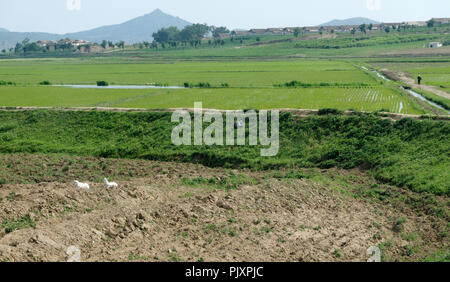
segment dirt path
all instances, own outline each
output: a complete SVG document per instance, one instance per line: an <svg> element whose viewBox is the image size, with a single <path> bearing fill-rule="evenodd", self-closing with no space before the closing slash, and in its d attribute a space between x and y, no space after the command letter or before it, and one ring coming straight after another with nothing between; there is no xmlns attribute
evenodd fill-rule
<svg viewBox="0 0 450 282"><path fill-rule="evenodd" d="M120 181L117 189L106 189L102 183L91 183L91 191L78 190L73 184L56 182L35 184L6 184L0 190L1 205L0 222L4 226L0 232L0 261L66 261L69 257L67 250L70 245L80 249L82 261L334 261L367 261L366 251L370 246L382 245L384 260L419 260L443 247L447 241L441 242L436 228L441 220L429 215L419 215L400 202L396 204L379 203L352 195L349 190L338 192L344 178L349 186L370 187L374 185L368 177L343 171L318 171L313 178L284 177L282 172L276 174L206 168L198 165L148 162L145 167L153 176ZM243 179L235 189L228 191L218 188L211 179L225 181ZM399 231L394 228L399 218L404 218L398 224ZM6 233L5 225L11 229Z"/></svg>
<svg viewBox="0 0 450 282"><path fill-rule="evenodd" d="M417 84L415 79L408 73L403 71L394 72L383 68L382 72L395 80L404 82L405 83L409 85L410 87L420 89L431 92L439 96L443 97L447 99L450 99L450 93L441 90L434 86L426 85L425 84L419 85Z"/></svg>

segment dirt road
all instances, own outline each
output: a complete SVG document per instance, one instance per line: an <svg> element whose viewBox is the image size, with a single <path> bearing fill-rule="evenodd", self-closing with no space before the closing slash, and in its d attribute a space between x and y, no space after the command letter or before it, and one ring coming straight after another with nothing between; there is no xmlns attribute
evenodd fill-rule
<svg viewBox="0 0 450 282"><path fill-rule="evenodd" d="M447 99L450 99L450 93L441 90L437 87L424 84L418 85L416 79L412 77L409 73L401 71L394 72L383 68L382 73L393 79L397 81L401 81L409 85L410 87L420 89L431 92L439 96L443 97Z"/></svg>

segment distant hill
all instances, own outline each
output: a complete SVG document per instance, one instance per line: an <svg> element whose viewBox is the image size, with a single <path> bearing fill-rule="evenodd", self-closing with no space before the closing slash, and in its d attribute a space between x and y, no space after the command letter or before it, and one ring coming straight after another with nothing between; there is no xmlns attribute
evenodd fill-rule
<svg viewBox="0 0 450 282"><path fill-rule="evenodd" d="M152 34L160 29L164 27L175 26L181 29L186 26L192 24L177 17L175 17L164 13L158 9L151 13L131 20L121 24L108 26L105 26L90 30L81 32L67 34L64 36L74 39L80 39L95 42L99 42L103 40L118 41L122 40L128 43L133 43L145 41L152 41Z"/></svg>
<svg viewBox="0 0 450 282"><path fill-rule="evenodd" d="M1 28L0 27L0 32L9 32L7 29Z"/></svg>
<svg viewBox="0 0 450 282"><path fill-rule="evenodd" d="M380 22L366 18L358 17L354 17L356 18L352 18L341 20L336 19L326 23L319 25L322 26L335 26L352 25L371 24L380 24Z"/></svg>
<svg viewBox="0 0 450 282"><path fill-rule="evenodd" d="M150 13L145 15L131 20L121 24L99 27L94 29L80 32L64 34L37 33L35 32L28 33L20 32L7 32L7 30L0 30L0 49L14 47L16 43L28 38L32 41L43 40L58 40L63 38L80 39L99 43L103 40L107 40L115 42L123 40L127 43L133 43L145 41L153 41L152 34L162 28L165 27L175 26L181 29L186 26L192 24L182 19L164 13L158 9Z"/></svg>

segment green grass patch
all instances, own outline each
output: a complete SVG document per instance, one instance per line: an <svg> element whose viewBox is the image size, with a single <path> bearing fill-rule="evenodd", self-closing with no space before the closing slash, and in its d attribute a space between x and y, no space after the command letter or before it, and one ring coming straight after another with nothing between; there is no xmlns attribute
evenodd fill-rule
<svg viewBox="0 0 450 282"><path fill-rule="evenodd" d="M430 255L423 260L425 262L450 262L450 252L447 248L447 250L442 250L434 253Z"/></svg>
<svg viewBox="0 0 450 282"><path fill-rule="evenodd" d="M4 229L6 233L10 233L16 230L27 228L34 228L36 225L33 219L32 220L29 216L25 216L19 219L4 220L0 225L0 229Z"/></svg>
<svg viewBox="0 0 450 282"><path fill-rule="evenodd" d="M437 95L433 93L428 91L422 90L415 88L414 91L420 94L426 98L427 99L441 106L447 110L450 111L450 100L443 97Z"/></svg>
<svg viewBox="0 0 450 282"><path fill-rule="evenodd" d="M232 175L228 177L218 178L220 177L215 177L205 178L201 177L191 178L183 178L181 181L183 185L193 187L211 187L216 189L233 190L237 188L242 185L248 185L255 184L257 181L246 176L240 174L238 175Z"/></svg>

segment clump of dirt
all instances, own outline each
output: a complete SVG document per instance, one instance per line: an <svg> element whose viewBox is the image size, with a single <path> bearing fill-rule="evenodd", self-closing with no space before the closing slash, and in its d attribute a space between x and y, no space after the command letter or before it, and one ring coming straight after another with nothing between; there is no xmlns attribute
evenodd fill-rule
<svg viewBox="0 0 450 282"><path fill-rule="evenodd" d="M80 190L72 183L54 182L31 184L4 184L0 191L0 261L67 261L72 255L67 249L72 246L79 249L82 261L339 261L367 261L366 250L372 246L381 246L384 260L415 261L448 246L448 239L440 234L447 221L432 214L421 214L400 201L395 204L379 202L376 198L364 197L354 191L371 191L375 184L363 173L334 170L318 171L302 171L252 172L241 170L213 169L197 165L170 163L145 162L146 167L155 168L145 177L135 177L119 182L119 189L107 189L102 182L92 183L89 191Z"/></svg>
<svg viewBox="0 0 450 282"><path fill-rule="evenodd" d="M387 70L388 69L385 69L381 70L381 72L383 75L391 80L396 81L400 81L400 78L398 74L393 71Z"/></svg>

